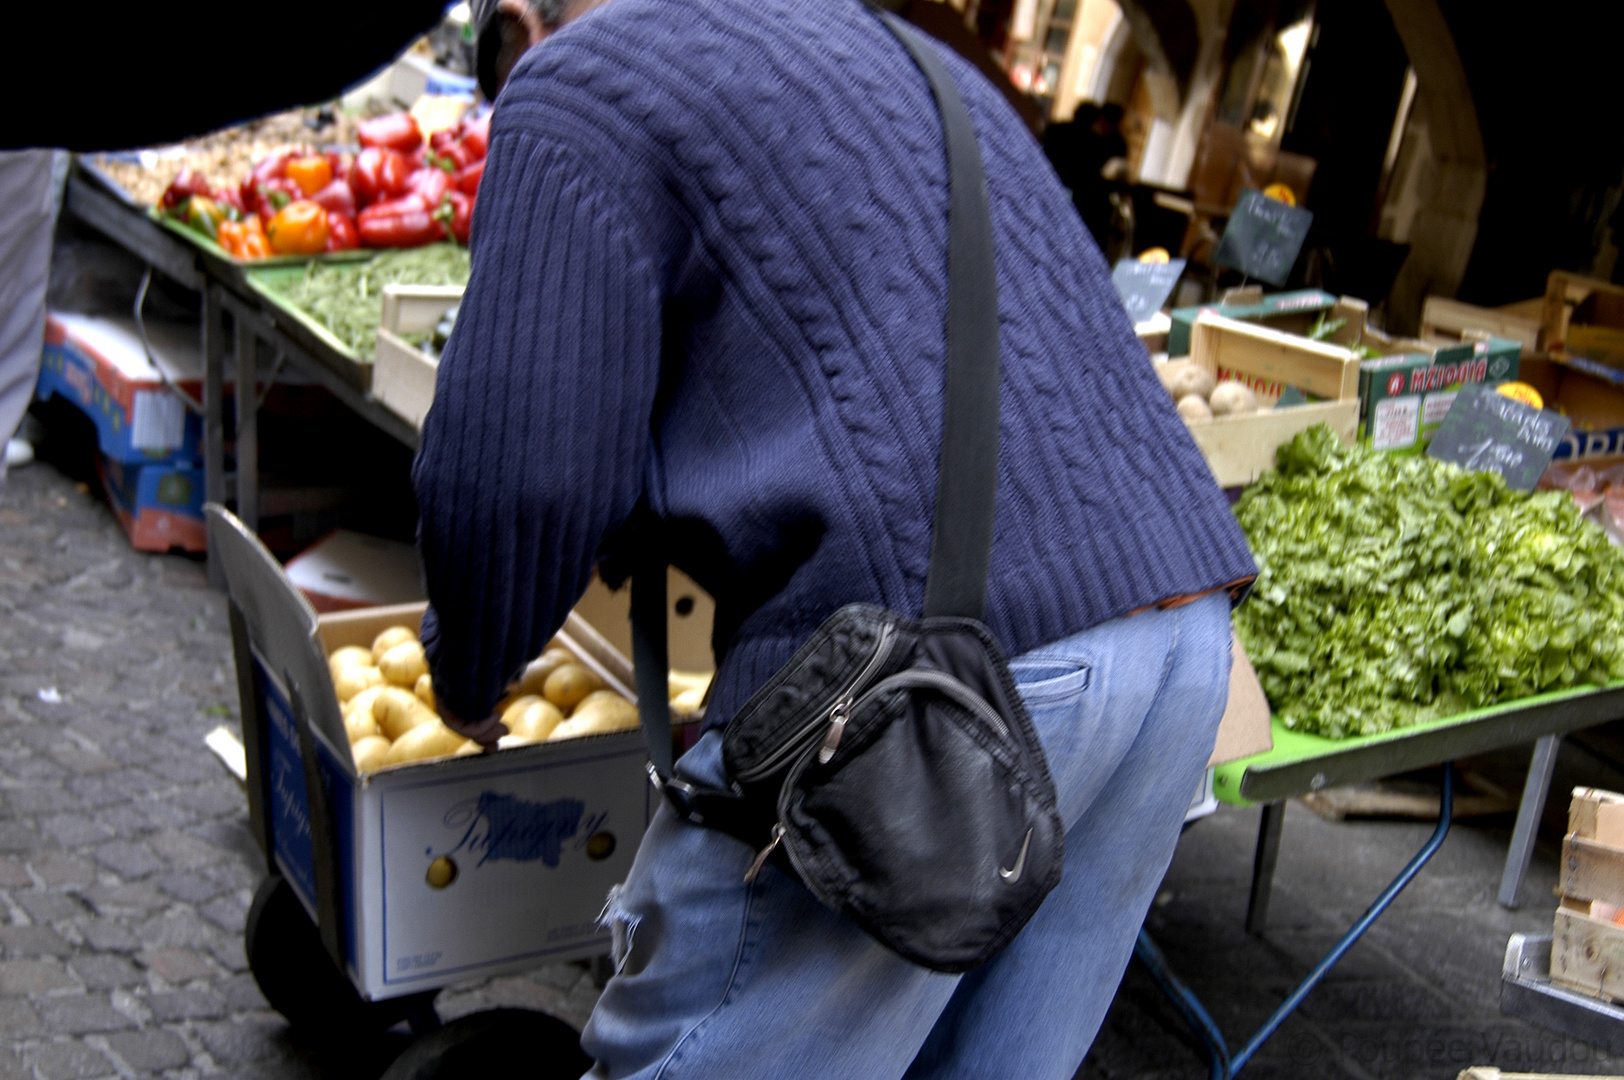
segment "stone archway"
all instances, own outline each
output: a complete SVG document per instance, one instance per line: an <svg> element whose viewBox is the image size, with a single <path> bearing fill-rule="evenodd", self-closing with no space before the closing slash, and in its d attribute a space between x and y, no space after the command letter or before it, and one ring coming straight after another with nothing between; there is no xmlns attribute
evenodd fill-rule
<svg viewBox="0 0 1624 1080"><path fill-rule="evenodd" d="M1419 323L1420 311L1427 294L1454 296L1465 273L1474 245L1487 185L1486 155L1475 103L1454 38L1436 0L1384 0L1417 79L1416 112L1426 126L1433 174L1410 229L1411 251L1394 284L1388 303L1390 329L1413 333Z"/></svg>

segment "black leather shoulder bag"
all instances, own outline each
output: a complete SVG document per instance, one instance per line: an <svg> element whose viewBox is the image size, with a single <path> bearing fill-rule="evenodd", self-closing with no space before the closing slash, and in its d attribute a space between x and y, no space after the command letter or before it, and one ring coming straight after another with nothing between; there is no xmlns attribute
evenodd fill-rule
<svg viewBox="0 0 1624 1080"><path fill-rule="evenodd" d="M728 832L761 850L745 879L751 882L768 859L800 879L822 903L845 914L898 955L936 971L963 972L991 960L1019 932L1061 877L1064 831L1043 751L997 644L982 623L994 512L999 426L999 349L993 239L981 159L967 111L941 58L910 27L881 15L927 76L944 120L950 183L947 353L943 438L923 618L913 620L873 605L851 604L836 611L724 728L724 760L731 790L702 791L673 776L668 703L664 564L646 554L634 574L632 607L636 680L651 773L675 811L689 820Z"/></svg>

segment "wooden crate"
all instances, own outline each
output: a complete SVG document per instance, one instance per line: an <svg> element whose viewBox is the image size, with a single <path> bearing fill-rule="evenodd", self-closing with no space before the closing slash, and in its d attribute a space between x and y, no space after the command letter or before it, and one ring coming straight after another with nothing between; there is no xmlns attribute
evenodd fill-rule
<svg viewBox="0 0 1624 1080"><path fill-rule="evenodd" d="M1442 297L1428 296L1423 305L1421 335L1424 339L1436 337L1453 341L1465 340L1470 336L1486 335L1520 342L1526 351L1538 350L1542 324L1540 317L1524 315L1525 307L1514 305L1515 311L1504 308L1485 308Z"/></svg>
<svg viewBox="0 0 1624 1080"><path fill-rule="evenodd" d="M1554 922L1551 958L1551 982L1605 1001L1624 1001L1624 927L1613 921L1613 914L1624 906L1624 795L1591 788L1575 788L1570 803L1568 835L1564 839L1559 886L1561 898Z"/></svg>
<svg viewBox="0 0 1624 1080"><path fill-rule="evenodd" d="M1358 422L1358 357L1347 348L1204 312L1192 327L1190 357L1169 364L1203 367L1217 379L1236 378L1252 387L1262 404L1272 406L1286 386L1295 386L1304 393L1329 399L1279 410L1189 422L1189 428L1221 487L1248 485L1274 466L1275 449L1312 425L1325 422L1346 444L1355 441Z"/></svg>
<svg viewBox="0 0 1624 1080"><path fill-rule="evenodd" d="M1550 352L1562 352L1569 348L1569 328L1574 309L1594 294L1616 297L1624 296L1624 286L1559 270L1552 270L1548 277L1543 309L1541 349ZM1604 333L1613 328L1599 327ZM1624 330L1612 332L1624 336Z"/></svg>
<svg viewBox="0 0 1624 1080"><path fill-rule="evenodd" d="M420 430L433 398L438 361L398 335L432 330L448 310L460 302L463 291L462 286L427 286L389 285L384 287L382 312L374 359L371 391L376 399Z"/></svg>

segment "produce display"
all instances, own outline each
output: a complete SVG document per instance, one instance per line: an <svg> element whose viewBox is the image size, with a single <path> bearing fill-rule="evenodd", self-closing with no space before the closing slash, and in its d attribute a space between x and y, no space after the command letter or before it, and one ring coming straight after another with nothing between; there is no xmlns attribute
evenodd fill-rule
<svg viewBox="0 0 1624 1080"><path fill-rule="evenodd" d="M233 257L251 260L276 255L309 255L357 248L410 248L451 239L466 245L486 151L490 114L466 117L454 127L433 132L427 138L412 113L397 113L360 121L354 131L361 150L354 155L304 146L285 147L258 159L239 181L218 183L206 172L182 167L157 200L163 213L222 246Z"/></svg>
<svg viewBox="0 0 1624 1080"><path fill-rule="evenodd" d="M292 110L231 127L179 145L146 150L133 154L106 154L90 156L89 163L139 205L157 206L165 191L182 171L214 179L246 175L255 163L293 146L309 143L339 146L355 145L359 119L328 106Z"/></svg>
<svg viewBox="0 0 1624 1080"><path fill-rule="evenodd" d="M370 773L387 766L481 753L479 745L457 734L439 717L423 646L411 628L395 625L378 634L370 647L344 646L329 654L329 665L357 772ZM637 728L637 708L564 649L554 648L531 663L497 709L510 733L500 738L499 749Z"/></svg>
<svg viewBox="0 0 1624 1080"><path fill-rule="evenodd" d="M1260 406L1255 392L1240 381L1231 379L1218 382L1208 370L1189 363L1166 363L1158 366L1158 375L1164 387L1174 399L1179 413L1187 422L1213 419L1218 416L1241 415L1257 412Z"/></svg>
<svg viewBox="0 0 1624 1080"><path fill-rule="evenodd" d="M1251 596L1235 613L1235 626L1277 716L1287 727L1333 738L1377 733L1547 691L1624 679L1624 553L1560 491L1518 493L1493 473L1470 472L1425 456L1388 455L1342 444L1323 424L1301 433L1277 450L1277 467L1243 493L1234 510L1249 539L1260 571Z"/></svg>
<svg viewBox="0 0 1624 1080"><path fill-rule="evenodd" d="M447 242L404 251L383 252L369 259L351 262L310 262L294 277L268 282L269 287L309 315L362 357L370 357L374 351L382 309L382 288L389 284L438 285L466 285L470 272L470 258L467 249Z"/></svg>
<svg viewBox="0 0 1624 1080"><path fill-rule="evenodd" d="M1617 463L1598 468L1585 464L1552 464L1537 485L1542 489L1568 491L1581 514L1596 520L1614 542L1624 544L1624 463Z"/></svg>

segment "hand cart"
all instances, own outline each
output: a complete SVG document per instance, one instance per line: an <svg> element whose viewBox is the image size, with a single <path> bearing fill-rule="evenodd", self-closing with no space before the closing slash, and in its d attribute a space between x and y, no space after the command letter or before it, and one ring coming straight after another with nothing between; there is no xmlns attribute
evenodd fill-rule
<svg viewBox="0 0 1624 1080"><path fill-rule="evenodd" d="M1286 799L1320 789L1438 765L1443 765L1439 823L1419 852L1241 1049L1232 1053L1227 1041L1196 996L1177 978L1148 934L1141 929L1135 953L1206 1049L1213 1080L1226 1080L1239 1072L1440 848L1451 824L1454 759L1538 741L1507 865L1507 877L1519 882L1526 869L1549 783L1556 740L1563 734L1624 717L1624 683L1545 694L1373 736L1333 740L1290 730L1273 721L1274 746L1269 752L1217 767L1215 776L1218 798L1236 805L1264 804L1254 865L1246 929L1262 933L1277 855Z"/></svg>
<svg viewBox="0 0 1624 1080"><path fill-rule="evenodd" d="M510 1009L473 1014L442 1026L432 1004L436 992L451 982L520 970L544 962L605 959L611 935L597 922L610 886L624 879L654 806L642 736L637 730L541 744L357 775L325 658L338 645L368 643L383 625L416 622L423 604L318 617L256 537L229 512L209 505L209 544L226 577L240 700L251 831L266 855L268 875L258 890L247 920L245 945L250 969L270 1005L316 1041L352 1039L406 1022L417 1038L385 1073L385 1079L518 1075L575 1080L590 1067L573 1027L543 1013ZM628 694L626 661L574 616L556 640L612 687Z"/></svg>

